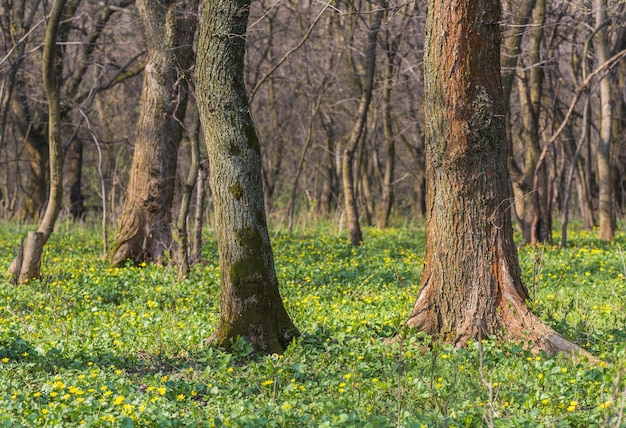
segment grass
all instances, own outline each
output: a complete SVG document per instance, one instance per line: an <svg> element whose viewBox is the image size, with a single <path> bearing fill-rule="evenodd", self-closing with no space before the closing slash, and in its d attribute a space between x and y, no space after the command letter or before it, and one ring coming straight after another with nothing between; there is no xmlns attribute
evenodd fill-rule
<svg viewBox="0 0 626 428"><path fill-rule="evenodd" d="M612 243L598 241L592 231L570 231L570 248L524 248L519 251L526 283L534 296L533 309L550 325L607 363L594 366L560 356L532 355L519 343L499 343L490 338L457 351L402 329L417 294L423 261L423 229L417 228L365 229L365 246L354 249L332 229L308 229L292 235L278 231L272 235L277 273L287 309L304 335L290 346L284 355L253 358L246 342L238 342L232 355L205 344L218 319L219 271L215 241L209 241L204 249L204 264L195 266L187 279L179 282L174 266L109 268L101 257L98 230L61 224L45 249L43 279L18 287L0 281L0 426L122 426L294 426L430 427L435 426L626 426L623 415L626 386L626 312L624 307L626 280L622 248L626 247L626 238L622 232ZM23 232L15 224L4 224L0 232L0 268L6 271ZM399 333L402 340L386 345L384 339Z"/></svg>

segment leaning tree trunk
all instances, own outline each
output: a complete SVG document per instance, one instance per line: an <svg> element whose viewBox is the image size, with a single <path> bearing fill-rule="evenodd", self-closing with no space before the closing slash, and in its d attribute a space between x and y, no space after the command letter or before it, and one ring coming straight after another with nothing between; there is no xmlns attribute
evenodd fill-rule
<svg viewBox="0 0 626 428"><path fill-rule="evenodd" d="M172 249L171 212L176 172L177 154L182 135L182 128L187 102L187 74L194 60L192 47L197 21L198 0L175 1L171 0L157 2L141 0L137 2L146 39L148 59L145 69L138 129L127 195L113 245L108 259L112 265L122 265L129 259L135 263L162 260L165 252Z"/></svg>
<svg viewBox="0 0 626 428"><path fill-rule="evenodd" d="M63 11L65 0L55 0L46 29L42 59L42 67L43 85L48 103L48 127L50 178L50 192L46 209L37 231L29 233L25 247L20 244L18 255L11 265L8 273L10 277L20 283L24 283L40 276L43 247L51 235L61 208L63 189L62 175L63 171L63 158L60 125L60 100L58 82L55 66L57 34Z"/></svg>
<svg viewBox="0 0 626 428"><path fill-rule="evenodd" d="M500 0L429 0L424 63L425 88L424 111L426 119L427 209L426 257L421 289L407 325L460 347L470 339L480 339L491 335L523 341L532 340L536 347L551 352L584 353L582 349L566 340L540 321L527 307L528 292L521 280L521 271L514 242L510 210L510 190L507 166L508 151L499 58L500 46Z"/></svg>
<svg viewBox="0 0 626 428"><path fill-rule="evenodd" d="M251 116L243 76L246 30L251 0L204 0L200 29L196 75L196 87L198 103L211 169L210 182L214 200L215 222L221 273L221 312L219 324L212 338L218 345L230 349L234 341L240 337L248 341L257 352L278 353L283 352L292 339L299 334L284 307L279 291L265 215L261 171L261 155L259 143Z"/></svg>

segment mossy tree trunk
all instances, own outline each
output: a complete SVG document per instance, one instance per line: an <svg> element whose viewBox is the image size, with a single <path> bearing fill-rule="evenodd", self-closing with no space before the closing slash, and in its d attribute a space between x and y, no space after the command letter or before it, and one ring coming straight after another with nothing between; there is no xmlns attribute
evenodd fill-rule
<svg viewBox="0 0 626 428"><path fill-rule="evenodd" d="M193 63L193 40L197 23L197 12L198 0L171 1L157 1L141 0L137 2L146 41L148 58L145 68L138 128L127 194L114 242L108 259L112 265L120 265L130 260L136 263L162 260L165 252L172 250L171 213L176 171L178 149L182 136L182 125L186 111L188 87L187 82L189 69Z"/></svg>
<svg viewBox="0 0 626 428"><path fill-rule="evenodd" d="M205 137L211 170L210 180L213 197L221 276L221 312L219 324L211 340L229 350L234 340L240 337L248 341L257 352L282 353L292 339L299 334L284 307L279 291L265 215L261 171L261 155L259 142L250 113L243 75L245 40L250 4L250 0L204 0L200 28L196 76L196 90L202 126Z"/></svg>
<svg viewBox="0 0 626 428"><path fill-rule="evenodd" d="M509 146L506 139L505 116L500 68L500 0L429 0L424 65L425 86L424 109L426 120L427 208L426 257L421 290L406 325L462 347L469 339L480 339L491 335L523 341L532 340L537 347L550 352L583 353L582 349L566 340L538 319L527 307L528 292L521 280L521 270L513 238L510 208L510 188L507 164Z"/></svg>

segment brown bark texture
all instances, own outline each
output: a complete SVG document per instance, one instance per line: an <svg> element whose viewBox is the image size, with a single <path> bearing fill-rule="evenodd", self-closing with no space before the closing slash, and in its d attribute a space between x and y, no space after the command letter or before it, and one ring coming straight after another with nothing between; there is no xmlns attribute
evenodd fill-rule
<svg viewBox="0 0 626 428"><path fill-rule="evenodd" d="M298 333L284 307L279 291L265 215L261 171L261 155L259 142L250 113L243 75L245 40L250 4L250 0L204 0L201 19L196 74L196 92L211 170L210 181L214 204L215 226L220 263L221 283L221 312L218 327L211 340L228 350L239 337L246 339L258 353L281 353Z"/></svg>
<svg viewBox="0 0 626 428"><path fill-rule="evenodd" d="M601 109L600 116L600 136L597 148L597 168L599 193L598 210L599 226L598 237L603 240L612 240L614 236L615 224L614 220L613 203L614 191L612 177L611 143L612 131L612 113L611 76L608 74L601 77L599 84ZM608 40L607 29L605 25L607 4L606 0L593 0L595 13L597 32L594 42L595 57L598 65L606 63L608 56Z"/></svg>
<svg viewBox="0 0 626 428"><path fill-rule="evenodd" d="M43 85L48 103L48 124L50 192L48 198L46 209L36 232L29 232L26 244L23 251L21 243L16 260L11 265L8 272L10 278L17 277L20 284L41 277L41 256L43 252L43 247L52 233L61 208L63 192L63 183L62 179L63 167L63 157L60 125L60 100L57 71L55 65L57 38L59 27L65 4L65 0L56 0L53 4L46 30L42 58L42 69Z"/></svg>
<svg viewBox="0 0 626 428"><path fill-rule="evenodd" d="M162 260L166 251L172 251L171 212L176 173L177 155L182 135L182 124L184 120L187 102L187 75L193 60L192 46L197 22L197 0L155 2L147 0L140 0L138 4L147 46L148 58L145 68L138 128L127 194L114 242L108 259L112 265L123 265L128 259L136 263Z"/></svg>
<svg viewBox="0 0 626 428"><path fill-rule="evenodd" d="M501 338L533 342L535 347L549 352L586 353L581 348L565 339L538 319L527 307L528 292L521 280L521 270L513 238L509 178L507 167L508 150L499 56L500 48L500 5L498 0L475 2L471 0L429 0L424 66L425 84L424 106L426 121L427 205L426 257L421 290L406 325L462 347L469 339L478 339L495 335Z"/></svg>

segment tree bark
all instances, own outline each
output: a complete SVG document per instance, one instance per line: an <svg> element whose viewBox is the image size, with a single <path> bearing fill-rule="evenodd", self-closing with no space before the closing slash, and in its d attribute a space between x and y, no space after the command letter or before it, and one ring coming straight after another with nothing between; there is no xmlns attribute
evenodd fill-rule
<svg viewBox="0 0 626 428"><path fill-rule="evenodd" d="M533 183L535 167L541 154L540 127L541 98L543 90L544 74L543 69L540 65L542 60L541 50L546 4L545 0L536 0L533 10L533 26L529 33L528 51L530 71L524 72L518 81L518 86L520 101L520 122L521 146L524 151L524 161L520 176L513 183L515 189L516 213L522 230L523 244L531 243L535 245L550 239L551 233L551 217L548 187L547 168L545 164L539 169L539 185L537 190L533 192Z"/></svg>
<svg viewBox="0 0 626 428"><path fill-rule="evenodd" d="M599 195L598 217L599 221L599 238L603 240L612 240L614 236L615 225L613 207L613 189L611 176L612 172L611 161L612 115L612 101L610 79L610 73L601 78L599 83L601 111L600 126L600 137L596 152ZM607 5L605 0L594 0L594 5L597 31L594 43L594 50L598 65L604 64L608 60L607 31L605 23Z"/></svg>
<svg viewBox="0 0 626 428"><path fill-rule="evenodd" d="M60 100L57 71L55 65L57 37L59 26L63 12L65 0L56 0L53 4L46 30L42 58L42 67L43 85L48 103L48 129L50 177L50 191L45 212L39 224L37 232L29 232L23 254L21 248L18 252L18 258L23 258L12 263L9 273L10 277L18 276L18 282L23 283L40 277L41 271L41 255L43 251L43 247L51 235L61 208L63 191L63 158L60 125ZM19 265L19 273L14 271Z"/></svg>
<svg viewBox="0 0 626 428"><path fill-rule="evenodd" d="M148 59L144 73L144 81L141 98L141 108L127 195L113 245L108 258L112 265L119 266L130 260L135 263L161 261L166 251L172 250L171 215L178 152L187 102L187 74L193 62L193 39L197 22L197 12L198 0L168 1L155 2L148 0L139 0L138 5L147 45Z"/></svg>
<svg viewBox="0 0 626 428"><path fill-rule="evenodd" d="M219 324L211 340L227 349L231 349L234 341L240 337L248 341L258 353L282 353L298 332L284 307L279 291L265 213L262 187L260 146L251 116L243 76L246 28L251 0L204 0L199 39L196 75L196 90L211 170L210 180L215 210L215 228L217 237L221 277L221 311Z"/></svg>
<svg viewBox="0 0 626 428"><path fill-rule="evenodd" d="M187 178L181 183L182 187L182 194L177 221L177 257L176 261L178 265L178 279L181 280L189 273L190 265L188 230L187 222L193 190L196 184L200 167L200 157L199 142L200 121L199 114L196 110L193 120L192 127L189 133L189 140L191 156L190 164Z"/></svg>
<svg viewBox="0 0 626 428"><path fill-rule="evenodd" d="M521 270L514 242L510 211L510 190L507 166L508 144L506 140L505 111L500 73L500 5L499 0L476 2L472 0L429 0L424 63L425 88L424 107L426 122L427 208L426 257L421 290L406 325L462 347L469 339L479 339L495 335L501 338L535 342L534 346L547 352L586 353L580 347L566 340L540 321L527 307L528 292L521 280Z"/></svg>
<svg viewBox="0 0 626 428"><path fill-rule="evenodd" d="M202 236L205 200L205 193L206 195L205 187L208 175L208 167L207 160L205 158L199 165L199 176L196 183L196 203L194 217L194 226L193 247L192 254L190 258L190 263L193 264L200 262L201 258L202 244Z"/></svg>
<svg viewBox="0 0 626 428"><path fill-rule="evenodd" d="M393 83L395 64L395 59L397 55L397 41L388 41L385 70L385 76L382 99L383 119L383 130L386 152L386 157L382 183L381 201L380 202L377 215L377 226L382 229L387 227L394 199L393 186L395 167L395 138L393 134L392 109L391 95ZM387 40L391 36L387 34Z"/></svg>
<svg viewBox="0 0 626 428"><path fill-rule="evenodd" d="M337 209L337 205L339 193L339 180L335 160L336 152L334 127L332 117L322 117L322 126L325 130L324 147L323 154L321 158L322 167L324 172L324 179L321 192L320 199L319 213L324 217L328 217L332 211Z"/></svg>
<svg viewBox="0 0 626 428"><path fill-rule="evenodd" d="M71 142L67 149L66 156L69 161L68 167L66 173L68 184L70 191L68 196L64 205L69 208L69 212L74 221L83 220L86 212L84 204L85 197L82 193L82 175L83 153L83 141L79 138L75 138Z"/></svg>
<svg viewBox="0 0 626 428"><path fill-rule="evenodd" d="M362 245L363 237L360 226L357 200L355 192L354 164L357 147L363 133L372 96L376 59L376 44L387 2L383 1L381 7L374 13L371 25L368 31L368 38L365 55L365 62L364 66L365 72L361 97L356 115L357 119L348 137L343 150L341 168L344 199L344 207L349 225L350 240L353 246Z"/></svg>

